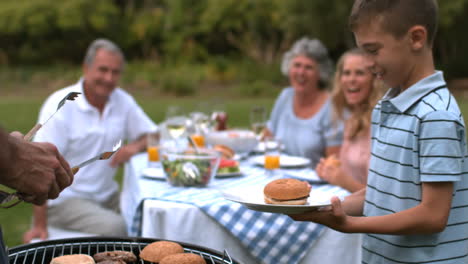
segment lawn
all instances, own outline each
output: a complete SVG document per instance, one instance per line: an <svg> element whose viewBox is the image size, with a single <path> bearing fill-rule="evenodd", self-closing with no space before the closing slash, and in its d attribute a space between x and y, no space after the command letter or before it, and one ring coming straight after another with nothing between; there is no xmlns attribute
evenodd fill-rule
<svg viewBox="0 0 468 264"><path fill-rule="evenodd" d="M16 130L26 133L35 123L37 117L37 113L44 97L40 96L28 97L21 97L9 96L0 98L0 115L1 125L9 131ZM6 245L12 247L21 244L22 238L22 234L28 229L31 222L31 205L24 203L10 209L0 209L0 222L3 229ZM211 104L223 102L229 115L228 124L232 127L248 127L248 112L251 107L257 105L263 105L271 107L274 98L247 99L245 98L214 98L206 101L206 103ZM142 95L137 95L136 98L150 117L157 122L161 121L164 117L165 111L169 105L183 105L187 111L195 110L203 100L199 98L159 98L155 96L150 97ZM468 98L459 96L458 99L459 104L465 117L465 123L468 119ZM121 171L117 177L121 178Z"/></svg>

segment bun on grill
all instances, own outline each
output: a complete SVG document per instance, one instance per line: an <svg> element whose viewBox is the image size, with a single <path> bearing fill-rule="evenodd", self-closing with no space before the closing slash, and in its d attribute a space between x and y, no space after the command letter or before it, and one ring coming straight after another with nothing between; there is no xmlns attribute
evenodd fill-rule
<svg viewBox="0 0 468 264"><path fill-rule="evenodd" d="M175 242L167 241L158 241L149 244L145 247L143 249L140 253L139 256L140 258L146 261L158 263L165 257L174 254L179 253L183 253L184 251L183 247L179 244Z"/></svg>
<svg viewBox="0 0 468 264"><path fill-rule="evenodd" d="M51 264L95 264L95 262L91 256L83 254L74 254L70 255L66 255L58 257L53 258L50 263Z"/></svg>
<svg viewBox="0 0 468 264"><path fill-rule="evenodd" d="M198 255L191 253L180 253L176 254L170 255L162 259L159 263L160 264L206 264L206 261L199 255Z"/></svg>
<svg viewBox="0 0 468 264"><path fill-rule="evenodd" d="M279 179L269 182L264 188L264 195L265 203L270 204L295 205L302 205L307 203L307 198L309 197L311 186L306 182L294 179L286 178L288 179Z"/></svg>

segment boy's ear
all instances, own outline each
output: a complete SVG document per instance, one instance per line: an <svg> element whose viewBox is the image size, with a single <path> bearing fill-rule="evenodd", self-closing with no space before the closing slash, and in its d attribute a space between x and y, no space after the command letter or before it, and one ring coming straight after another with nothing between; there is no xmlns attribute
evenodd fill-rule
<svg viewBox="0 0 468 264"><path fill-rule="evenodd" d="M409 38L410 43L412 50L417 51L421 50L426 44L427 42L427 31L425 27L419 25L415 25L408 30Z"/></svg>

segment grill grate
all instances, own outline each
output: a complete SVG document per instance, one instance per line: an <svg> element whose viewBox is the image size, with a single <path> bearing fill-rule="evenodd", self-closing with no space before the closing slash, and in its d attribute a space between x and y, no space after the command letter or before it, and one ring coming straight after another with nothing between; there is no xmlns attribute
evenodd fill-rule
<svg viewBox="0 0 468 264"><path fill-rule="evenodd" d="M138 257L140 252L146 245L159 240L144 238L126 238L92 237L52 240L37 243L27 244L9 249L9 264L49 264L52 258L59 256L71 254L85 254L93 256L96 253L107 251L123 250L132 252ZM202 256L208 264L241 264L232 259L226 250L222 253L214 250L182 242L174 241L182 245L186 253L193 253ZM144 261L138 258L136 263L141 264L151 264L151 262Z"/></svg>

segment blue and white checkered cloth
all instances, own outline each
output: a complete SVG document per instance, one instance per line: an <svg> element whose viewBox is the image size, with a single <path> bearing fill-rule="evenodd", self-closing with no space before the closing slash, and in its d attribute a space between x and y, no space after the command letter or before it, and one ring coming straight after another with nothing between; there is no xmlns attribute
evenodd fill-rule
<svg viewBox="0 0 468 264"><path fill-rule="evenodd" d="M151 195L145 198L140 202L133 219L131 230L131 235L141 235L142 204L144 199L154 199L191 204L198 207L208 215L215 219L234 236L262 263L299 263L324 229L324 227L314 223L296 222L285 215L253 211L240 204L225 199L220 191L235 188L262 186L273 179L265 174L263 168L248 166L242 166L244 177L232 179L214 180L210 183L209 188L199 188L173 187L166 184L164 188L154 188L151 183L140 185L146 194L151 193ZM338 187L327 185L316 185L312 188L325 192L329 192L343 197L347 192ZM311 173L313 170L297 170L306 173ZM276 177L283 175L280 171Z"/></svg>

